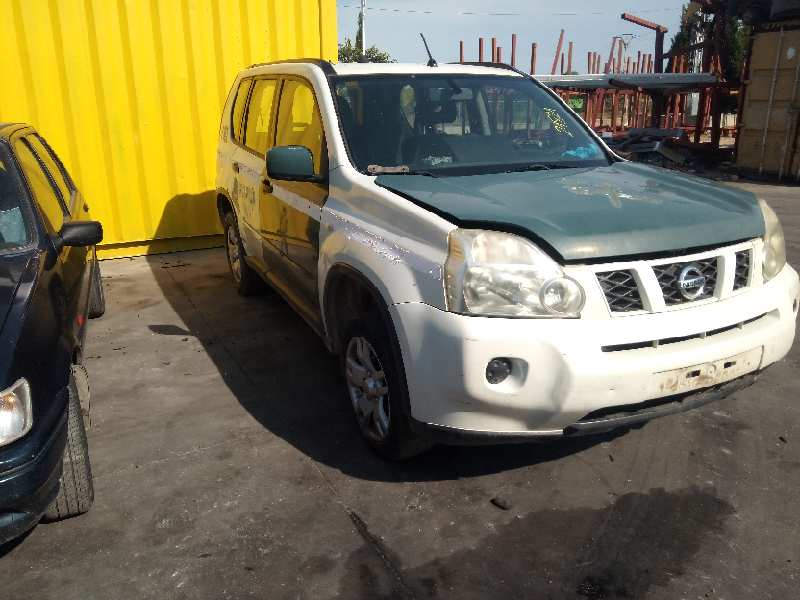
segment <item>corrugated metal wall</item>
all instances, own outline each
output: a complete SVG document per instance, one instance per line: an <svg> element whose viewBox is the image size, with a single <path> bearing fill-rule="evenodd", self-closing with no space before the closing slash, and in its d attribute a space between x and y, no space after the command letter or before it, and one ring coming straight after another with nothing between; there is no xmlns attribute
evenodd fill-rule
<svg viewBox="0 0 800 600"><path fill-rule="evenodd" d="M219 232L214 202L215 154L221 108L237 71L251 63L295 57L336 58L335 0L5 0L0 21L0 72L5 83L0 104L0 121L31 122L59 153L91 206L92 217L102 221L105 231L104 256L120 256L175 249L206 246L216 241L208 236Z"/></svg>
<svg viewBox="0 0 800 600"><path fill-rule="evenodd" d="M741 119L740 137L738 143L737 166L745 170L773 174L781 174L784 179L800 180L800 68L800 22L772 23L773 31L755 32L750 62L750 69Z"/></svg>

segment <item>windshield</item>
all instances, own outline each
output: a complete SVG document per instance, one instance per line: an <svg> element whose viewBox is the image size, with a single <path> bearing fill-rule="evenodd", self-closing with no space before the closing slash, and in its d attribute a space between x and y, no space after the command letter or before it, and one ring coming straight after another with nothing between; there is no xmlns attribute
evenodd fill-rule
<svg viewBox="0 0 800 600"><path fill-rule="evenodd" d="M11 252L28 245L31 240L30 227L26 216L27 212L24 207L25 197L20 178L16 172L6 148L0 143L0 255Z"/></svg>
<svg viewBox="0 0 800 600"><path fill-rule="evenodd" d="M374 174L390 172L403 173L419 172L432 175L467 174L566 167L600 166L609 164L607 156L581 123L545 90L528 78L503 76L483 76L411 75L391 76L336 77L335 90L341 127L353 161L360 171Z"/></svg>

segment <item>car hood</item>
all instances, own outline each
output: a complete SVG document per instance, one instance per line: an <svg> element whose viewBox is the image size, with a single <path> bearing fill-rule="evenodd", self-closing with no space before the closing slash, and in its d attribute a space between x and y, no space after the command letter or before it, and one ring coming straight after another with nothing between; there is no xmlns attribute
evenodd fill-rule
<svg viewBox="0 0 800 600"><path fill-rule="evenodd" d="M20 282L29 266L30 262L36 258L36 254L31 252L6 255L0 255L0 330L5 326L5 322L11 307L15 300Z"/></svg>
<svg viewBox="0 0 800 600"><path fill-rule="evenodd" d="M606 167L578 168L449 177L434 177L419 175L379 175L376 183L464 227L492 228L520 233L540 244L563 261L578 262L595 259L670 252L723 244L763 236L764 220L754 194L688 175L629 162L620 162Z"/></svg>

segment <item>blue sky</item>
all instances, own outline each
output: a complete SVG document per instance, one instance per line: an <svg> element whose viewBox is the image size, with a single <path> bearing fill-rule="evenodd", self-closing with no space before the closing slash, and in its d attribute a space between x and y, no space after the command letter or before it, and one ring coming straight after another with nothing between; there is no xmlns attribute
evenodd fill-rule
<svg viewBox="0 0 800 600"><path fill-rule="evenodd" d="M477 38L483 35L488 53L489 39L494 35L503 49L503 61L510 62L511 33L516 33L518 38L517 53L519 67L529 67L531 42L539 43L537 73L550 70L560 29L565 29L565 42L572 40L575 45L574 54L578 72L586 72L587 51L596 51L607 57L613 35L634 34L627 51L635 57L637 50L653 52L655 33L619 19L622 12L630 12L668 27L666 47L679 27L683 0L562 0L547 2L530 0L367 0L367 45L376 45L400 61L423 62L426 58L418 33L425 34L435 58L441 62L458 60L458 41L464 39L467 60L477 60ZM360 0L337 0L338 31L340 42L347 37L354 38Z"/></svg>

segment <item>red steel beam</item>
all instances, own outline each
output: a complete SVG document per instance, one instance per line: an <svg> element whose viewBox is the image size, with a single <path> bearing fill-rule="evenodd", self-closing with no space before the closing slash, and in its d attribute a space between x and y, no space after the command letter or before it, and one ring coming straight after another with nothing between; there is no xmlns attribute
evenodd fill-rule
<svg viewBox="0 0 800 600"><path fill-rule="evenodd" d="M659 73L663 72L664 46L664 35L668 32L668 28L662 25L649 21L628 13L621 13L621 19L635 24L656 32L655 49L655 72Z"/></svg>
<svg viewBox="0 0 800 600"><path fill-rule="evenodd" d="M464 53L464 41L460 39L459 44L459 49L460 63L464 63L464 58L465 60Z"/></svg>
<svg viewBox="0 0 800 600"><path fill-rule="evenodd" d="M531 46L531 61L530 74L535 76L536 70L537 54L538 44L534 41Z"/></svg>
<svg viewBox="0 0 800 600"><path fill-rule="evenodd" d="M571 73L573 70L573 51L574 45L572 41L568 42L567 65L567 73Z"/></svg>
<svg viewBox="0 0 800 600"><path fill-rule="evenodd" d="M622 13L621 19L627 21L654 31L660 31L664 33L668 32L668 28L664 26L644 19L636 16L629 13Z"/></svg>
<svg viewBox="0 0 800 600"><path fill-rule="evenodd" d="M551 75L555 75L558 65L559 58L562 52L564 37L564 29L561 29L560 35L558 41L554 58L551 69Z"/></svg>
<svg viewBox="0 0 800 600"><path fill-rule="evenodd" d="M478 40L479 44L478 49L478 58L479 62L484 62L484 40L481 36Z"/></svg>

